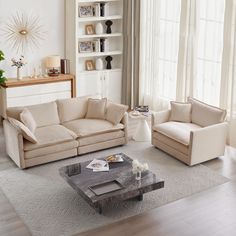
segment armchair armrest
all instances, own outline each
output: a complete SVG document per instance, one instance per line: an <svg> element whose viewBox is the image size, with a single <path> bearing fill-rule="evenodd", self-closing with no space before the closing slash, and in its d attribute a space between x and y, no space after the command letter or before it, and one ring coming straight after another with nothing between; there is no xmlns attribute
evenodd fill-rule
<svg viewBox="0 0 236 236"><path fill-rule="evenodd" d="M227 135L228 126L227 122L222 122L224 123L221 123L209 126L193 131L191 131L190 136L190 165L192 165L209 160L213 158L218 157L224 155Z"/></svg>
<svg viewBox="0 0 236 236"><path fill-rule="evenodd" d="M4 120L3 123L4 132L6 148L6 152L17 165L19 167L23 169L24 168L25 168L24 154L23 145L23 137L22 133L13 126L8 120Z"/></svg>
<svg viewBox="0 0 236 236"><path fill-rule="evenodd" d="M169 120L170 114L170 110L163 110L165 111L156 112L152 113L151 126L152 128L155 124L156 125L170 121Z"/></svg>
<svg viewBox="0 0 236 236"><path fill-rule="evenodd" d="M121 121L121 122L124 126L124 130L125 134L126 144L128 143L128 112L125 112L125 113Z"/></svg>

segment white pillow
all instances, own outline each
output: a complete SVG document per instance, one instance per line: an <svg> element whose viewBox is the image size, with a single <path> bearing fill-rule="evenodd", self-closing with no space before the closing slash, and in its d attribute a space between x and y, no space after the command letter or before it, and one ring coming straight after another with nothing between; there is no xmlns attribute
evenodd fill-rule
<svg viewBox="0 0 236 236"><path fill-rule="evenodd" d="M99 99L95 99L89 98L88 101L88 109L86 114L86 118L95 119L105 119L105 115L106 109L107 99L105 98Z"/></svg>
<svg viewBox="0 0 236 236"><path fill-rule="evenodd" d="M176 102L172 101L171 104L171 110L170 121L175 121L180 122L191 123L191 107L192 107L191 103L186 103Z"/></svg>
<svg viewBox="0 0 236 236"><path fill-rule="evenodd" d="M192 103L192 122L203 127L223 122L225 119L226 114L226 110L213 106L209 105L205 103L190 97L188 97L188 101Z"/></svg>
<svg viewBox="0 0 236 236"><path fill-rule="evenodd" d="M121 104L117 104L110 102L109 102L107 106L106 116L106 120L107 120L115 125L117 125L122 119L125 113L128 109L128 106L123 105Z"/></svg>
<svg viewBox="0 0 236 236"><path fill-rule="evenodd" d="M31 112L26 108L24 108L22 112L20 114L20 119L23 124L33 133L34 133L37 127L37 125L33 117Z"/></svg>
<svg viewBox="0 0 236 236"><path fill-rule="evenodd" d="M21 132L24 138L33 143L37 143L37 138L35 136L24 124L17 120L13 118L10 118L9 116L8 121L20 132Z"/></svg>

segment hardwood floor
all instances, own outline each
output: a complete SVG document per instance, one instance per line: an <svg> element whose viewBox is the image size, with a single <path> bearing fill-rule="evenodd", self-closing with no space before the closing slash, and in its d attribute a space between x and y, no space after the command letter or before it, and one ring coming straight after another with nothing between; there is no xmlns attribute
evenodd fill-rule
<svg viewBox="0 0 236 236"><path fill-rule="evenodd" d="M75 235L78 236L127 236L155 236L205 236L235 236L236 234L236 150L227 146L226 156L204 163L206 166L227 177L233 181L227 183L208 190L163 206L134 217L124 220L90 231L80 234ZM27 227L15 211L2 191L0 189L0 236L26 236L31 235ZM0 162L0 171L8 168L12 168L13 164L7 159L2 159ZM2 136L2 130L0 127L0 139ZM0 146L0 150L3 150L3 146Z"/></svg>

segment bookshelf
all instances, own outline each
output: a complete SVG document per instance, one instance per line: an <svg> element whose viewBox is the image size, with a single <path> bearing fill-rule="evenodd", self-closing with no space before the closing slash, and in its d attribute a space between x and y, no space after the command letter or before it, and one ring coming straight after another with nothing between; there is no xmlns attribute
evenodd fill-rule
<svg viewBox="0 0 236 236"><path fill-rule="evenodd" d="M71 67L71 73L75 74L76 78L76 92L77 96L82 96L94 94L98 94L120 104L121 100L122 72L123 37L123 0L104 0L100 1L96 0L71 0L66 2L66 58L70 59ZM106 57L110 56L112 57L111 65L111 69L107 69L107 64ZM97 59L101 59L103 63L103 68L96 68L96 63ZM112 21L111 32L108 31L107 21ZM96 32L97 24L102 25L102 32ZM93 67L88 67L88 63L92 63Z"/></svg>

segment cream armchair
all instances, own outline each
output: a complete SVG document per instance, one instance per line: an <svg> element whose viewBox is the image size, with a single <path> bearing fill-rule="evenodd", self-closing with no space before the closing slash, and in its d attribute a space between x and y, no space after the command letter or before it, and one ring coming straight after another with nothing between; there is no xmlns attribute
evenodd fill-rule
<svg viewBox="0 0 236 236"><path fill-rule="evenodd" d="M154 113L152 116L152 144L156 147L175 157L190 166L224 155L227 132L227 122L224 122L226 114L224 110L211 106L192 98L188 98L188 103L181 103L171 102L171 110Z"/></svg>

